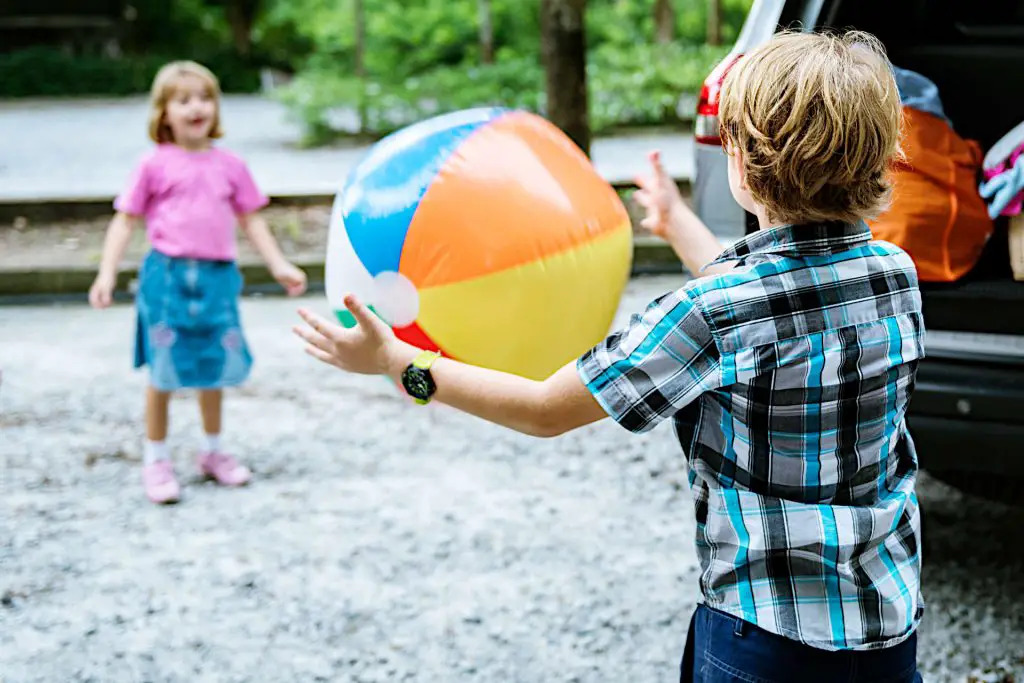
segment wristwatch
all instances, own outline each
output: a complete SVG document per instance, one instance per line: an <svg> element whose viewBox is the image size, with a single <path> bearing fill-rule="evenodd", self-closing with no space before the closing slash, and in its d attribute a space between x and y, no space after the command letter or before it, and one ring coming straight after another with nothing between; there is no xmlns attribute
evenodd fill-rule
<svg viewBox="0 0 1024 683"><path fill-rule="evenodd" d="M441 357L441 353L430 351L422 351L403 372L401 378L405 390L419 405L427 405L437 388L430 371L433 364Z"/></svg>

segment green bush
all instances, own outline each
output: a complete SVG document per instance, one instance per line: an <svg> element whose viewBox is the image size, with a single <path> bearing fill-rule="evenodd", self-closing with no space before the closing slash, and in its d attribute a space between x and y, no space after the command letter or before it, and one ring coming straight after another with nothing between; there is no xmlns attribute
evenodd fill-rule
<svg viewBox="0 0 1024 683"><path fill-rule="evenodd" d="M503 57L490 66L465 65L437 68L398 81L368 80L365 84L334 69L306 69L279 96L305 127L308 144L320 144L355 131L339 129L331 124L333 110L364 111L361 134L380 136L428 116L476 106L501 106L544 113L544 71L535 58ZM608 47L592 51L588 68L592 127L598 134L618 127L678 123L675 107L681 93L696 92L713 65L726 51L721 48L637 45L627 51Z"/></svg>
<svg viewBox="0 0 1024 683"><path fill-rule="evenodd" d="M0 97L67 96L94 95L123 95L147 92L157 70L165 63L179 57L149 55L118 59L96 56L71 56L51 48L38 47L4 54L0 52ZM188 54L189 58L194 58L211 68L221 81L222 87L226 92L252 92L259 88L259 71L230 55L213 55L207 56Z"/></svg>
<svg viewBox="0 0 1024 683"><path fill-rule="evenodd" d="M463 62L479 62L476 0L420 0L416 2L385 1L371 2L364 0L365 44L365 66L369 73L400 79L442 66L458 66ZM296 69L313 68L350 72L354 62L354 22L352 0L270 0L257 28L256 41L262 51L276 53L276 43L291 34L309 46L309 50L291 53L291 62ZM491 0L495 48L507 55L539 57L539 0Z"/></svg>
<svg viewBox="0 0 1024 683"><path fill-rule="evenodd" d="M235 53L223 3L210 0L146 0L123 35L124 58L114 59L96 55L67 55L55 48L40 48L0 54L0 97L124 94L146 92L158 67L173 58L188 57L204 63L218 75L226 92L250 92L259 89L258 67L270 66L297 73L281 97L306 128L308 143L324 142L345 132L332 116L337 110L362 111L362 132L375 137L436 113L489 104L544 112L543 73L540 53L539 0L491 0L496 64L481 66L476 0L364 1L366 82L353 79L355 33L352 0L265 0L252 34L252 54L244 59ZM653 0L588 0L587 29L592 126L599 133L616 127L673 123L679 95L694 92L724 49L704 47L707 0L675 0L677 43L653 45ZM723 41L732 43L752 0L723 0Z"/></svg>
<svg viewBox="0 0 1024 683"><path fill-rule="evenodd" d="M696 94L713 66L725 55L727 49L702 46L686 46L674 43L667 45L636 44L629 49L622 49L607 45L592 51L588 67L591 122L595 132L617 127L667 124L679 121L676 109L680 96L687 93Z"/></svg>

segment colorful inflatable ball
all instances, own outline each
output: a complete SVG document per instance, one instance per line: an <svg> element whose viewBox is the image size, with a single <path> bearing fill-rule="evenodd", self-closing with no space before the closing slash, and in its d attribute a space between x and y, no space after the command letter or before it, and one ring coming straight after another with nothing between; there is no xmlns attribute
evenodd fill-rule
<svg viewBox="0 0 1024 683"><path fill-rule="evenodd" d="M436 350L451 358L536 379L546 377L602 339L609 330L630 271L633 233L627 213L613 188L598 175L584 154L555 126L535 114L484 107L448 114L412 125L381 140L355 168L335 201L330 228L326 274L328 299L340 321L350 327L354 322L341 301L349 291L363 299L405 340L421 348Z"/></svg>

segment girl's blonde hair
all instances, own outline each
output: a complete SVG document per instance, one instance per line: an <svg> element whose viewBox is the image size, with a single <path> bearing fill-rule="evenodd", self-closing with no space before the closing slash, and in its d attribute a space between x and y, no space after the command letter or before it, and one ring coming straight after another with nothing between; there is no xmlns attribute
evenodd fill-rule
<svg viewBox="0 0 1024 683"><path fill-rule="evenodd" d="M770 219L781 222L828 221L855 221L876 216L887 207L891 191L890 165L900 157L901 104L893 73L880 41L866 33L851 32L844 35L785 32L741 59L726 77L721 91L720 120L726 148L740 151L746 183L754 200L765 207Z"/></svg>
<svg viewBox="0 0 1024 683"><path fill-rule="evenodd" d="M174 142L173 134L165 119L167 102L175 95L179 79L186 76L198 78L205 82L209 95L217 102L212 126L209 135L212 140L223 136L219 115L220 111L219 102L221 93L218 79L209 69L194 61L176 61L165 65L156 74L151 88L150 99L151 108L148 129L149 137L156 143Z"/></svg>

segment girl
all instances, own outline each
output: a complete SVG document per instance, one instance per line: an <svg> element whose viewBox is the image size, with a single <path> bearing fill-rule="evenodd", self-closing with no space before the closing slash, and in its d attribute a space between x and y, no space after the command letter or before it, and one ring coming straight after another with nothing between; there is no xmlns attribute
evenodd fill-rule
<svg viewBox="0 0 1024 683"><path fill-rule="evenodd" d="M247 484L252 472L221 449L222 388L241 384L249 375L252 359L241 329L238 302L243 280L236 263L235 225L240 225L265 261L272 275L292 297L302 294L306 287L306 275L284 257L264 220L256 213L269 201L258 189L243 160L211 143L222 135L219 117L219 84L213 73L197 63L184 61L168 64L159 71L152 86L149 136L158 146L141 161L124 192L115 201L116 214L107 232L100 269L88 297L93 308L107 308L111 303L117 270L135 227L143 217L152 248L140 267L134 367L150 366L150 383L146 397L146 440L142 478L146 496L155 503L174 503L181 497L166 444L170 392L185 388L197 389L205 437L197 463L202 474L227 487Z"/></svg>

